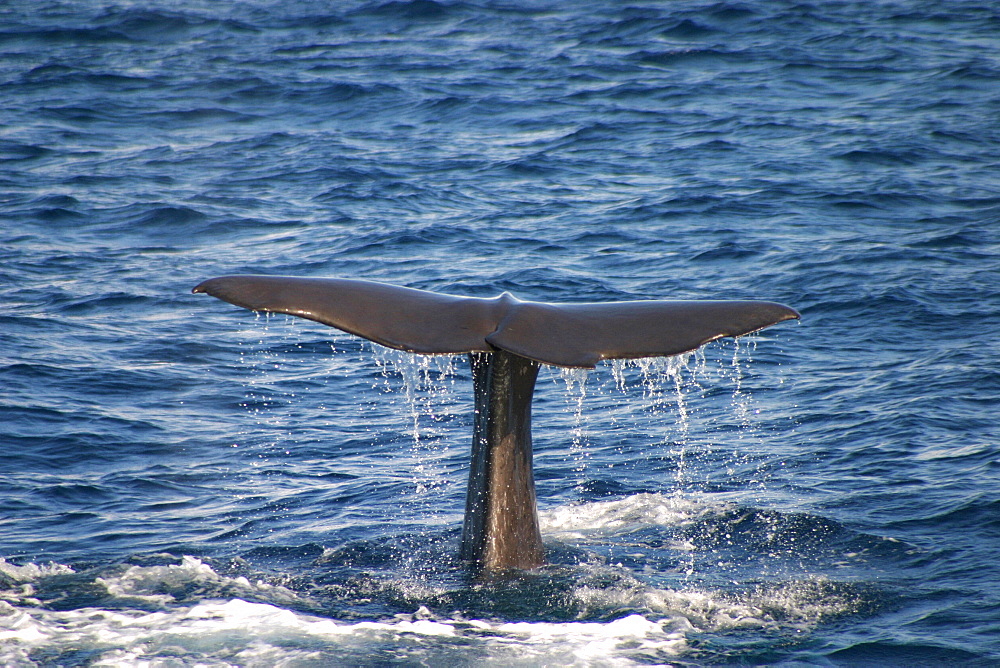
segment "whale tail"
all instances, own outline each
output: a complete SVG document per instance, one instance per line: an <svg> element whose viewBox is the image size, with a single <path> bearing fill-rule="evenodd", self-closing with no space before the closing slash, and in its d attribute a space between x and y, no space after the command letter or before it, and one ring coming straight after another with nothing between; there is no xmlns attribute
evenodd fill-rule
<svg viewBox="0 0 1000 668"><path fill-rule="evenodd" d="M461 556L486 571L533 568L544 564L544 548L539 530L532 464L531 401L539 363L568 367L593 368L599 360L673 355L693 350L715 339L743 335L800 315L794 309L768 301L640 301L609 303L550 304L521 301L506 293L492 299L460 297L360 280L257 276L228 276L207 280L193 289L252 310L285 313L314 320L393 348L421 354L468 353L472 365L475 401L474 434L461 549Z"/></svg>
<svg viewBox="0 0 1000 668"><path fill-rule="evenodd" d="M426 354L490 352L498 348L538 362L565 367L593 368L600 360L674 355L690 351L718 338L741 336L785 320L800 318L796 310L776 303L763 301L643 301L555 304L521 301L506 293L492 299L454 296L360 280L245 275L214 278L201 283L194 290L251 310L284 313L311 319L395 349Z"/></svg>

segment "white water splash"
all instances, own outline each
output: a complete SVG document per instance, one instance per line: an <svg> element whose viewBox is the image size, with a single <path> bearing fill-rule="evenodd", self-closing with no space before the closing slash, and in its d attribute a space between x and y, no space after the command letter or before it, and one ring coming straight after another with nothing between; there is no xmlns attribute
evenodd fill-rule
<svg viewBox="0 0 1000 668"><path fill-rule="evenodd" d="M680 527L688 525L706 516L726 512L734 506L726 501L721 503L676 495L641 493L618 499L560 506L539 511L540 524L544 535L569 542L584 540L605 540L647 527L665 526Z"/></svg>
<svg viewBox="0 0 1000 668"><path fill-rule="evenodd" d="M301 603L302 599L290 589L258 580L253 582L242 576L233 578L220 575L209 565L195 557L184 556L179 564L152 566L130 566L121 574L96 578L95 583L104 587L109 595L119 599L139 603L166 606L178 600L174 593L185 592L193 586L210 589L218 596L264 597L271 601L286 604Z"/></svg>
<svg viewBox="0 0 1000 668"><path fill-rule="evenodd" d="M573 593L573 598L585 607L604 609L610 607L643 611L644 616L670 616L677 626L693 632L723 632L745 629L808 631L827 618L853 612L863 605L862 597L853 593L831 594L828 580L821 578L772 584L739 593L726 593L705 589L675 589L654 587L626 574L621 574L614 587L578 587Z"/></svg>
<svg viewBox="0 0 1000 668"><path fill-rule="evenodd" d="M33 606L42 604L36 597L34 581L55 575L65 575L75 573L71 567L53 562L42 565L31 563L20 566L8 562L4 558L0 558L0 582L8 579L7 588L0 588L0 606L12 603ZM4 637L0 632L0 641Z"/></svg>
<svg viewBox="0 0 1000 668"><path fill-rule="evenodd" d="M0 558L0 574L16 582L26 582L54 575L71 574L75 571L69 566L52 562L41 565L31 563L20 566L10 563L3 558Z"/></svg>
<svg viewBox="0 0 1000 668"><path fill-rule="evenodd" d="M465 663L473 657L478 665L495 666L629 666L649 662L635 660L650 654L675 656L686 647L683 624L671 619L652 621L635 614L611 622L499 623L481 620L433 619L424 607L409 615L397 615L397 621L344 623L299 613L273 605L232 599L224 601L207 601L165 612L89 609L66 612L0 608L0 622L11 631L1 632L0 660L6 665L39 666L30 658L37 653L85 652L93 658L88 665L105 667L197 665L219 667L259 667L313 665L350 665L369 656L393 656L395 661L431 656L435 663Z"/></svg>
<svg viewBox="0 0 1000 668"><path fill-rule="evenodd" d="M198 558L187 556L175 565L133 566L92 581L116 601L112 606L62 610L47 609L30 600L0 601L0 665L23 666L54 665L59 657L86 655L92 666L241 666L350 665L371 656L391 656L397 661L448 665L473 663L490 666L628 666L667 662L686 653L690 634L736 630L807 631L831 616L854 613L864 601L849 589L833 590L827 580L815 579L774 583L735 593L702 588L678 589L651 586L623 569L609 566L584 566L581 581L565 593L581 611L619 609L633 613L611 621L501 622L433 612L421 606L412 613L375 621L345 622L298 612L312 602L289 589L248 578L223 576ZM650 523L688 522L728 506L707 500L691 502L658 495L639 495L625 499L556 509L542 516L545 531L626 532ZM72 575L72 569L56 564L15 566L0 559L0 572L35 587L47 578ZM182 600L201 590L212 596L186 604Z"/></svg>

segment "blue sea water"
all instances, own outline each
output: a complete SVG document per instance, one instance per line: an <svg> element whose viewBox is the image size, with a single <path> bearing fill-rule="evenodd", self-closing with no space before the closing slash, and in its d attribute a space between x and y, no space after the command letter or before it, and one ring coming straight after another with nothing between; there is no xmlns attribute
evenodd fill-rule
<svg viewBox="0 0 1000 668"><path fill-rule="evenodd" d="M1000 666L1000 26L1000 10L987 2L871 1L490 2L257 0L245 3L10 0L0 7L0 499L0 664L16 666L637 665ZM204 278L233 272L362 278L458 294L553 301L756 298L792 304L804 318L679 358L604 365L591 372L543 369L534 403L535 461L542 529L552 565L511 579L475 580L457 559L471 428L470 374L463 357L408 357L304 320L254 315L189 291Z"/></svg>

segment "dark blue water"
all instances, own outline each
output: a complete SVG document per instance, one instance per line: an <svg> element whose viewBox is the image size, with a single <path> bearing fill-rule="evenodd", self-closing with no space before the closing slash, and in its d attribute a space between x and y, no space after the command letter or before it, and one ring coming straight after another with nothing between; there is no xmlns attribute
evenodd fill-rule
<svg viewBox="0 0 1000 668"><path fill-rule="evenodd" d="M306 1L111 3L12 0L0 7L0 491L0 663L18 666L633 665L1000 665L1000 430L1000 10L985 2L320 2ZM534 405L536 468L543 533L552 565L514 579L474 581L456 558L471 428L469 373L462 358L406 358L313 323L258 316L188 291L205 277L250 272L362 278L479 297L509 290L522 298L557 302L660 298L761 298L792 304L804 318L738 341L719 342L687 358L575 372L543 371Z"/></svg>

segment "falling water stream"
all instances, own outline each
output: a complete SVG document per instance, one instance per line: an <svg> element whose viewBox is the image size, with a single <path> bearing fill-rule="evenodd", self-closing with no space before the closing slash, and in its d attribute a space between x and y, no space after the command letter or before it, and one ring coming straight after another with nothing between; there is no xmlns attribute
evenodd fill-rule
<svg viewBox="0 0 1000 668"><path fill-rule="evenodd" d="M546 424L556 423L558 437L545 436L566 459L574 478L565 485L585 494L592 448L605 448L609 432L594 432L593 424L610 424L613 430L643 434L650 457L669 460L676 493L697 492L702 479L697 462L713 450L713 442L702 433L718 423L732 425L740 446L727 454L733 467L749 458L740 448L753 449L756 436L752 395L743 388L742 378L755 344L753 335L711 344L708 355L705 347L677 356L608 361L591 370L542 366L540 380L549 377L552 382L539 382L536 394L543 395L544 409L533 409L533 422L537 431L547 432ZM373 368L350 407L327 407L333 410L375 411L394 414L400 437L410 440L406 458L393 460L394 471L405 470L418 498L435 488L464 484L467 469L455 469L454 460L462 462L471 442L472 385L465 355L416 355L345 337L337 338L352 345L329 344L331 361L319 369L301 369L290 353L303 348L297 318L259 315L256 326L240 334L257 343L244 345L240 361L248 369L245 406L257 428L268 432L269 444L261 447L258 460L284 452L296 441L295 404L300 395L294 384L303 377L328 381L318 376L348 371L338 359L342 355ZM560 398L554 402L547 399L554 391ZM613 469L615 461L602 464ZM718 396L730 397L722 404Z"/></svg>

